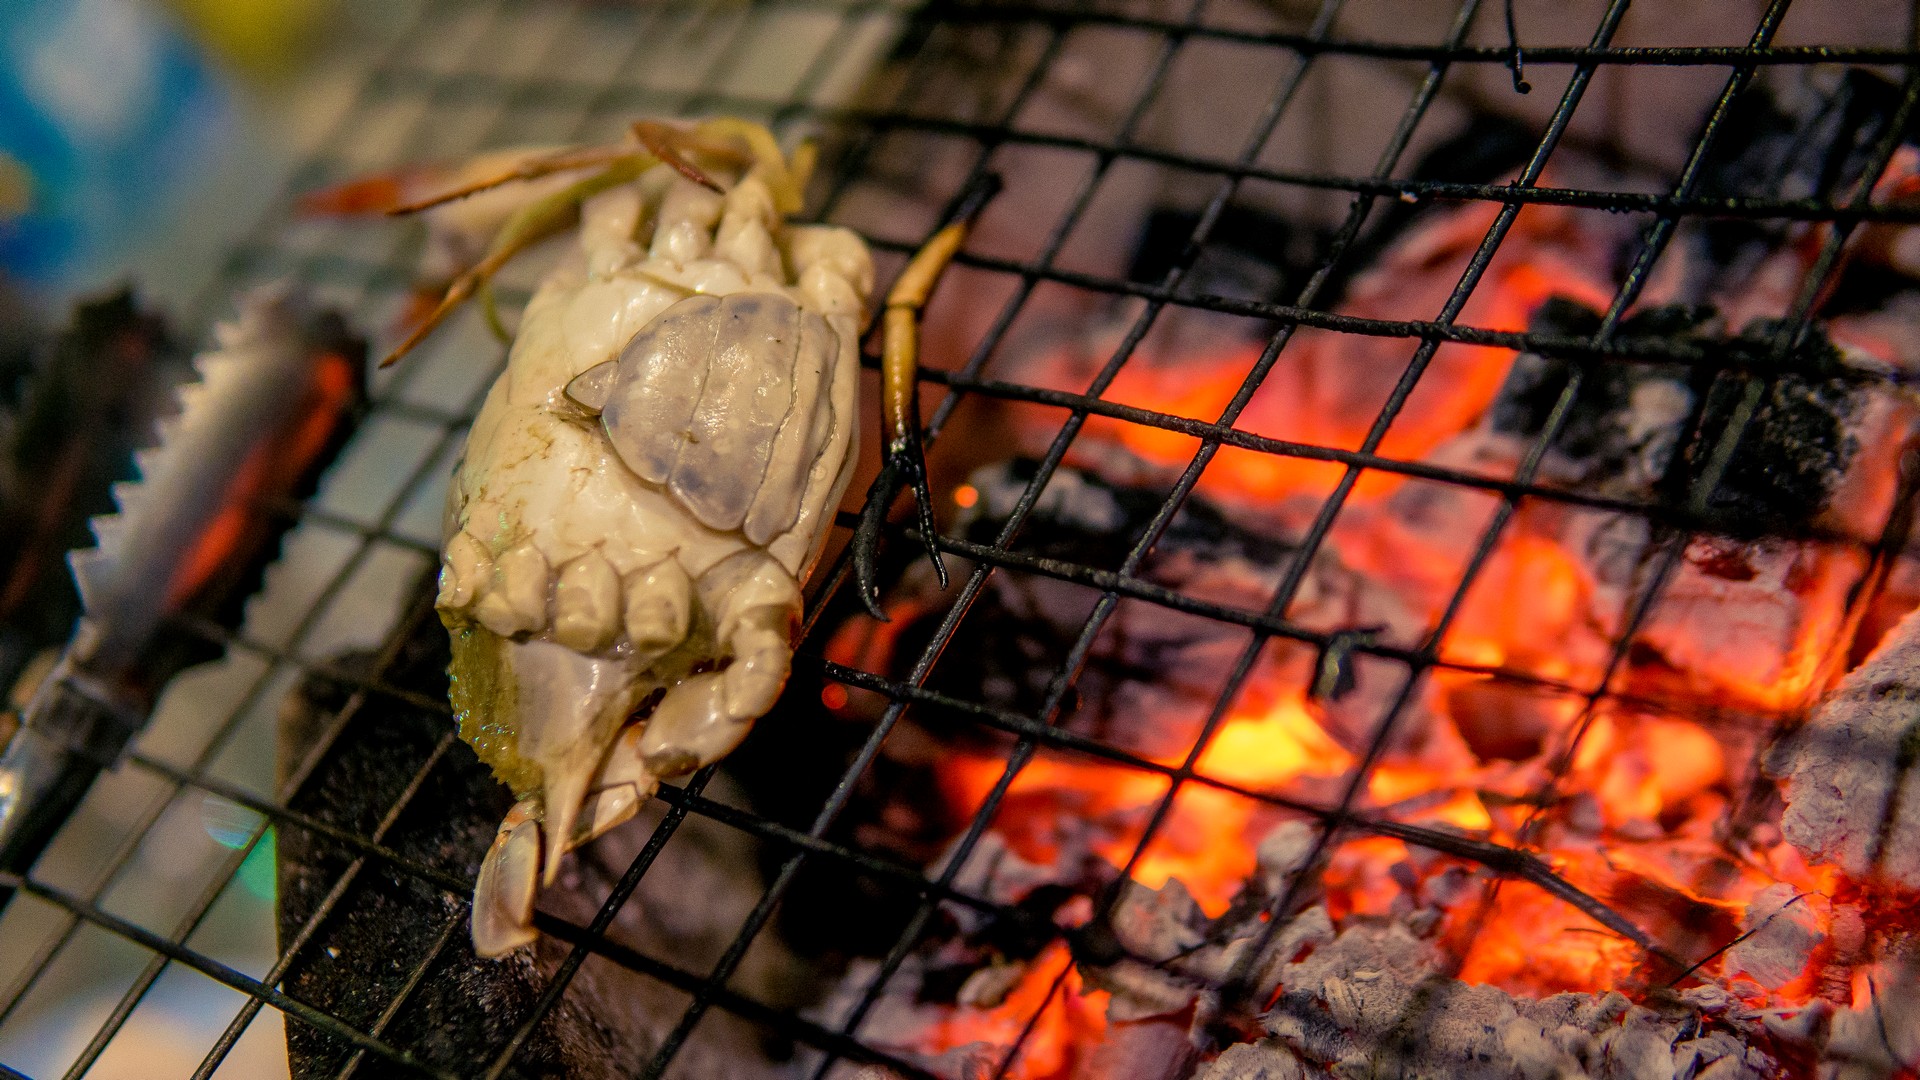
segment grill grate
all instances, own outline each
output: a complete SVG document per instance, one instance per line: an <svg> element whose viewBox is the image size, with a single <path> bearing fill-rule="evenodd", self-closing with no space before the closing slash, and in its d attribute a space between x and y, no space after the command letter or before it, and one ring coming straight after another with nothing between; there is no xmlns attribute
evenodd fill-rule
<svg viewBox="0 0 1920 1080"><path fill-rule="evenodd" d="M889 701L849 768L803 830L707 797L711 769L662 792L665 819L587 926L540 915L536 925L572 951L502 1047L480 1047L456 1069L423 1061L386 1035L443 950L460 947L465 917L453 919L376 1021L360 1028L278 988L357 878L374 873L411 877L464 900L472 883L395 851L387 836L434 769L459 750L450 726L409 786L364 836L290 808L357 712L382 698L445 714L446 704L396 685L387 676L406 639L434 621L430 607L393 610L406 582L437 560L438 503L453 454L494 373L459 358L500 354L466 318L380 384L374 413L321 496L286 511L300 520L286 559L242 631L183 627L227 647L231 658L170 702L84 816L21 883L22 895L0 924L0 1046L60 987L100 970L119 992L87 1034L42 1075L82 1076L104 1059L157 984L186 968L234 992L194 1076L237 1075L236 1046L279 1038L278 1017L315 1028L355 1048L339 1076L377 1062L440 1077L504 1075L590 954L685 990L691 1001L639 1076L662 1076L704 1015L716 1006L822 1052L815 1078L844 1058L930 1075L861 1039L861 1024L943 902L995 910L955 884L1020 769L1042 748L1083 755L1167 779L1127 870L1140 861L1186 785L1206 786L1320 821L1315 852L1352 832L1402 839L1538 886L1670 966L1675 974L1705 958L1677 955L1531 852L1363 813L1356 802L1423 678L1437 668L1464 671L1580 698L1590 721L1689 542L1711 520L1710 503L1774 371L1806 336L1851 231L1866 222L1920 223L1920 206L1873 206L1868 182L1843 203L1776 192L1744 198L1702 193L1702 168L1735 100L1765 69L1864 64L1900 81L1898 113L1868 153L1868 178L1887 169L1920 97L1920 51L1843 43L1780 44L1816 21L1781 1L1716 6L1751 30L1744 43L1622 45L1628 0L1582 9L1587 41L1524 48L1539 137L1512 185L1408 179L1408 162L1443 112L1486 100L1485 77L1520 79L1500 4L1466 0L1426 39L1398 43L1349 31L1359 1L1235 6L1208 0L1077 11L1051 5L935 3L921 10L889 0L770 0L708 6L674 0L637 6L419 0L359 81L351 102L294 180L300 189L410 159L457 157L487 144L600 138L636 114L738 113L786 125L814 123L839 143L813 215L857 227L897 263L922 237L909 226L1009 151L1071 154L1083 167L1052 220L1034 222L1031 255L962 254L959 265L1005 294L957 368L924 373L937 400L925 430L937 447L965 437L955 417L970 398L1012 402L1066 413L1029 484L993 542L941 541L974 567L902 680L824 659L813 623L796 667ZM1656 503L1563 489L1537 477L1578 389L1570 383L1517 471L1507 479L1383 454L1380 446L1439 349L1455 343L1614 363L1674 363L1706 369L1742 403L1688 491ZM1442 658L1441 643L1521 506L1533 501L1638 515L1656 529L1655 555L1596 684ZM1371 471L1472 488L1498 500L1436 625L1415 646L1352 639L1290 621L1289 610L1361 475ZM1369 655L1402 671L1398 689L1336 801L1314 804L1202 774L1197 763L1273 639ZM1335 464L1343 472L1265 608L1251 611L1185 595L1138 573L1222 448ZM1121 600L1136 600L1243 628L1247 634L1195 745L1173 766L1058 726L1103 628ZM1774 332L1743 355L1619 333L1681 223L1707 216L1768 222L1817 221L1834 226ZM745 995L728 982L811 861L894 883L919 896L912 916L844 1022L829 1027ZM883 743L915 707L937 707L1014 738L1004 771L939 871L931 875L831 838ZM1534 205L1637 215L1647 223L1598 331L1581 338L1515 333L1456 321L1519 216ZM1018 550L1020 531L1083 428L1092 417L1188 436L1199 444L1142 535L1114 568L1065 564ZM690 814L745 832L781 855L765 891L716 966L696 971L604 939L607 925ZM992 574L1025 574L1071 582L1099 596L1036 712L1015 714L925 686ZM1234 424L1300 327L1405 341L1410 360L1362 444L1349 450L1239 431ZM1415 322L1337 315L1324 304L1384 202L1494 202L1500 208L1442 310ZM279 211L244 241L202 305L212 313L247 282L292 274L372 325L400 303L418 247L406 232L289 222ZM1549 186L1540 180L1558 147L1607 142L1605 126L1576 124L1608 76L1654 68L1712 75L1704 133L1670 162L1627 161L1617 185ZM1157 323L1180 311L1271 323L1269 342L1224 411L1208 422L1101 399ZM1208 294L1189 284L1191 263L1250 184L1326 197L1328 229L1309 272L1281 301ZM996 377L993 362L1036 292L1053 287L1127 301L1134 317L1090 385L1076 393ZM1127 168L1162 169L1198 213L1183 260L1151 282L1068 256L1108 181ZM355 854L324 901L279 948L206 943L239 881L291 829L326 838ZM1149 131L1185 51L1205 42L1242 49L1275 65L1273 91L1249 111L1240 145L1199 152ZM1275 165L1271 143L1296 117L1342 115L1311 79L1323 65L1347 65L1410 95L1364 172ZM1021 121L1089 32L1124 34L1147 62L1101 123L1050 131ZM128 892L157 887L141 853L191 805L231 807L239 824L229 846L169 902L140 907ZM276 781L259 773L274 710L299 678L319 673L352 689L302 766ZM885 57L892 104L955 94L953 71L972 47L1000 66L977 102L930 109L875 107L857 93L867 62ZM889 191L888 154L904 138L952 150L945 190ZM850 587L844 557L816 573L810 619ZM370 672L340 670L327 659L352 645L380 649ZM1873 40L1908 37L1891 7ZM1549 9L1520 7L1520 36ZM1691 132L1692 114L1661 122Z"/></svg>

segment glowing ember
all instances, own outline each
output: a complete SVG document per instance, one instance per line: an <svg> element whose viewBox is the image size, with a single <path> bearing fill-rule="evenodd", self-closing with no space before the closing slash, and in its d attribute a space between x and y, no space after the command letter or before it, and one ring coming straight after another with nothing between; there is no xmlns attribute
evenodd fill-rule
<svg viewBox="0 0 1920 1080"><path fill-rule="evenodd" d="M1322 920L1318 948L1353 934L1407 935L1458 980L1527 998L1618 991L1652 1000L1672 982L1789 1026L1874 1007L1863 918L1870 885L1809 861L1782 836L1775 796L1759 766L1768 739L1831 688L1872 641L1920 596L1916 583L1887 586L1903 608L1849 613L1870 568L1859 544L1700 539L1673 553L1655 609L1633 610L1667 541L1633 515L1525 499L1485 554L1477 550L1500 500L1494 492L1368 472L1335 522L1327 546L1344 569L1407 616L1381 638L1440 660L1415 686L1357 790L1354 814L1461 840L1463 847L1413 843L1349 825L1306 867L1313 836L1296 814L1249 794L1325 806L1345 791L1376 733L1342 717L1339 701L1309 699L1297 663L1267 661L1205 742L1144 850L1140 841L1200 734L1196 718L1143 718L1157 749L1135 752L1168 772L1041 750L1011 778L991 822L994 841L1087 895L1089 859L1136 883L1118 892L1164 923L1165 956L1092 959L1049 944L992 1003L957 1007L909 1041L933 1058L973 1044L1021 1048L1010 1076L1082 1077L1116 1024L1194 1008L1231 963L1193 974L1249 936L1304 866L1288 926ZM1241 429L1326 448L1358 447L1415 348L1406 340L1299 330L1236 424ZM1529 452L1530 439L1489 419L1511 393L1512 352L1442 346L1379 452L1506 479ZM1823 399L1819 386L1762 403L1776 429L1800 425L1839 462L1803 514L1822 529L1871 539L1893 505L1901 431L1915 416L1912 405ZM1605 310L1593 244L1569 213L1535 206L1524 212L1459 321L1508 331L1527 328L1550 296ZM1422 318L1439 309L1496 208L1453 211L1407 237L1352 287L1342 312L1378 319ZM1589 485L1574 454L1622 437L1644 489L1671 469L1698 467L1659 437L1697 405L1683 381L1654 373L1614 387L1608 409L1540 462L1541 478ZM1106 395L1119 403L1213 421L1228 405L1260 354L1257 344L1158 358L1146 345ZM1201 496L1266 521L1299 523L1340 478L1340 464L1224 448L1201 476ZM1184 467L1199 445L1186 435L1093 417L1073 451L1096 472L1104 454L1171 470ZM956 820L973 814L1005 779L1002 756L955 749L938 774ZM1834 327L1831 340L1895 366L1901 359L1886 326L1859 320ZM1483 842L1529 851L1552 876L1495 872L1468 856ZM994 493L970 483L953 493L959 507L985 513ZM1377 671L1354 697L1379 705L1388 700ZM1291 991L1277 974L1254 1012ZM1283 970L1308 972L1309 942ZM1471 588L1456 594L1472 560L1480 559ZM1080 971L1106 991L1082 993ZM830 652L857 647L846 631ZM1127 990L1136 975L1159 989Z"/></svg>
<svg viewBox="0 0 1920 1080"><path fill-rule="evenodd" d="M1413 357L1417 343L1401 337L1377 337L1303 327L1296 332L1234 426L1241 430L1300 443L1344 449L1357 449ZM1523 331L1537 307L1555 294L1604 308L1611 294L1594 275L1590 251L1598 242L1583 232L1576 214L1560 208L1532 207L1521 215L1458 319L1461 323L1495 330ZM1428 319L1441 308L1499 208L1476 205L1446 216L1398 244L1354 283L1340 314L1380 320ZM1515 355L1509 350L1449 343L1439 348L1377 451L1385 457L1418 460L1480 416L1497 394ZM1167 358L1136 354L1104 396L1110 401L1202 420L1217 420L1258 359L1264 344L1252 343L1210 355ZM1200 480L1201 492L1270 503L1324 498L1343 474L1341 465L1280 457L1228 447L1221 450ZM1178 468L1192 458L1198 443L1174 432L1096 417L1086 427L1087 440L1116 442L1148 462ZM1364 501L1391 493L1401 482L1391 473L1367 472L1360 480L1355 494Z"/></svg>
<svg viewBox="0 0 1920 1080"><path fill-rule="evenodd" d="M1065 844L1081 840L1114 866L1125 865L1137 845L1149 811L1170 787L1165 776L1122 766L1042 754L1015 775L996 818L996 829L1023 857L1042 864L1056 860ZM1202 783L1183 784L1169 817L1132 871L1133 880L1155 888L1177 877L1210 914L1222 912L1254 868L1254 849L1247 840L1257 820L1270 826L1274 818L1244 796ZM1353 757L1330 738L1309 713L1299 693L1283 695L1258 714L1233 714L1210 740L1195 767L1197 775L1250 790L1279 792L1302 775L1336 776L1351 766ZM970 809L979 806L1001 777L1006 763L996 758L960 755L942 770L953 804ZM1159 764L1178 768L1179 759L1161 759Z"/></svg>
<svg viewBox="0 0 1920 1080"><path fill-rule="evenodd" d="M992 1072L1016 1080L1062 1080L1073 1075L1076 1056L1097 1045L1105 1033L1106 995L1098 991L1083 991L1065 947L1055 942L1029 963L1025 973L1003 999L989 1007L961 1008L927 1028L922 1048L936 1056L977 1046L985 1052L976 1056L997 1070L1006 1048L1021 1044L1020 1055L1005 1072ZM1030 1024L1032 1029L1023 1043L1020 1037ZM1064 992L1052 992L1057 981Z"/></svg>

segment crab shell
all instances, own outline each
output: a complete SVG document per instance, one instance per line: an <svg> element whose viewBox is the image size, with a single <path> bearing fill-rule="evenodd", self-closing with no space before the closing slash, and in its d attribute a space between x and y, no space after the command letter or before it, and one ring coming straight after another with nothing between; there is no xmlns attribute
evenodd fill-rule
<svg viewBox="0 0 1920 1080"><path fill-rule="evenodd" d="M801 590L854 466L859 325L873 270L864 243L843 229L783 227L765 184L750 173L723 198L657 169L584 205L579 251L554 270L530 303L507 364L477 417L452 487L438 608L453 640L451 697L464 739L522 799L481 867L473 918L476 951L495 956L529 940L535 874L551 882L562 854L630 816L661 779L689 772L728 753L776 699L788 674Z"/></svg>

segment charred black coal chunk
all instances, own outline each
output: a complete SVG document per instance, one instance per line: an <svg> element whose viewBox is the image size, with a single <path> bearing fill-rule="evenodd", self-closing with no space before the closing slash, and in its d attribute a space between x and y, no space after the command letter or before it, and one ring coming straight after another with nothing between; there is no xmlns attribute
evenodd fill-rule
<svg viewBox="0 0 1920 1080"><path fill-rule="evenodd" d="M1627 492L1646 492L1666 474L1695 398L1685 366L1555 358L1527 352L1517 358L1490 415L1494 430L1532 440L1545 432L1556 406L1577 373L1579 380L1566 416L1551 446L1565 458L1569 481ZM1617 333L1622 337L1678 337L1691 334L1709 320L1710 312L1698 308L1662 307L1624 319ZM1543 336L1588 338L1600 329L1601 315L1571 300L1557 297L1548 300L1535 316L1529 330Z"/></svg>
<svg viewBox="0 0 1920 1080"><path fill-rule="evenodd" d="M1734 102L1713 133L1696 192L1702 198L1761 198L1811 201L1831 206L1848 200L1865 183L1875 148L1885 140L1898 113L1904 91L1879 75L1860 69L1769 73L1749 86ZM1693 220L1683 228L1683 242L1695 252L1685 290L1697 299L1738 281L1755 264L1781 249L1797 226L1782 220L1722 218ZM1825 312L1878 309L1891 291L1908 285L1862 260L1851 260L1826 303ZM1903 143L1916 143L1915 119L1909 120L1907 129L1893 134Z"/></svg>
<svg viewBox="0 0 1920 1080"><path fill-rule="evenodd" d="M1475 111L1458 132L1431 147L1414 165L1407 178L1418 183L1491 184L1510 178L1534 154L1539 135L1529 124L1496 113ZM1385 251L1407 234L1414 224L1455 205L1442 200L1380 199L1372 206L1364 229L1331 268L1317 302L1330 308L1337 304L1355 277L1377 262ZM1326 256L1324 247L1315 257L1313 266Z"/></svg>
<svg viewBox="0 0 1920 1080"><path fill-rule="evenodd" d="M1488 417L1493 430L1526 439L1540 438L1576 374L1579 382L1550 447L1559 455L1549 470L1563 483L1618 496L1659 500L1676 507L1693 504L1724 439L1738 439L1704 505L1710 528L1734 537L1750 537L1801 530L1824 509L1859 446L1851 427L1861 405L1858 383L1847 376L1839 352L1817 327L1807 329L1796 344L1783 348L1778 336L1787 329L1770 320L1757 321L1732 338L1717 332L1714 312L1704 307L1667 305L1623 319L1613 340L1656 340L1696 347L1706 356L1701 363L1675 364L1523 354L1517 359ZM1600 328L1601 315L1562 297L1543 304L1529 329L1540 336L1583 338Z"/></svg>
<svg viewBox="0 0 1920 1080"><path fill-rule="evenodd" d="M1707 392L1698 437L1690 441L1684 454L1688 485L1696 484L1712 463L1714 450L1740 415L1744 399L1759 394L1750 418L1736 435L1738 441L1705 505L1712 524L1732 536L1749 537L1801 528L1824 508L1859 447L1850 426L1860 409L1861 391L1856 383L1841 377L1840 353L1818 329L1809 329L1774 372L1763 369L1745 377L1719 377ZM1729 348L1765 354L1783 328L1769 319L1748 326Z"/></svg>

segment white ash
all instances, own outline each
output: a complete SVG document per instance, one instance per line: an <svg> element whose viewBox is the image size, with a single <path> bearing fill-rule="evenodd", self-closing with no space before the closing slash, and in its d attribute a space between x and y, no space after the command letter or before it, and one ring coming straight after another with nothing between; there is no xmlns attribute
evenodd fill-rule
<svg viewBox="0 0 1920 1080"><path fill-rule="evenodd" d="M1280 1001L1262 1019L1268 1038L1230 1047L1197 1076L1202 1080L1322 1080L1375 1077L1493 1080L1766 1080L1809 1074L1827 1080L1882 1080L1920 1062L1920 1011L1906 1005L1920 989L1910 969L1886 965L1875 999L1856 1009L1839 1009L1822 1000L1795 1010L1752 1010L1718 986L1702 986L1637 1005L1622 995L1565 993L1538 1000L1515 997L1493 986L1465 984L1440 974L1436 951L1397 922L1353 925L1303 959L1279 970ZM1800 1063L1817 1062L1811 1073Z"/></svg>
<svg viewBox="0 0 1920 1080"><path fill-rule="evenodd" d="M1833 905L1822 895L1802 892L1784 882L1763 889L1750 900L1741 926L1742 936L1726 952L1728 975L1741 974L1767 989L1778 989L1804 973L1815 949L1827 940Z"/></svg>
<svg viewBox="0 0 1920 1080"><path fill-rule="evenodd" d="M1780 824L1787 838L1812 859L1833 863L1858 880L1878 875L1907 888L1920 887L1920 785L1913 766L1920 729L1920 613L1908 615L1770 760L1770 770L1785 780L1786 808Z"/></svg>

